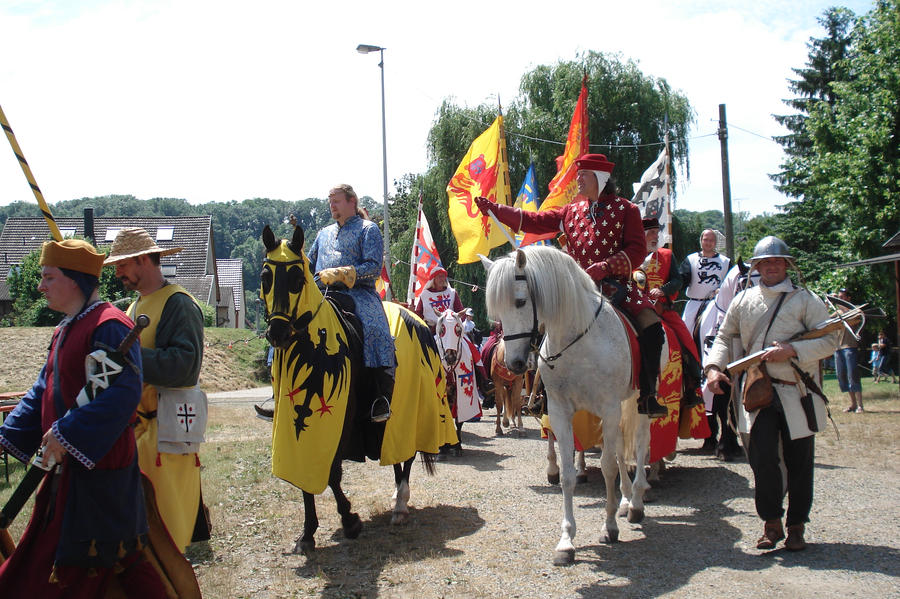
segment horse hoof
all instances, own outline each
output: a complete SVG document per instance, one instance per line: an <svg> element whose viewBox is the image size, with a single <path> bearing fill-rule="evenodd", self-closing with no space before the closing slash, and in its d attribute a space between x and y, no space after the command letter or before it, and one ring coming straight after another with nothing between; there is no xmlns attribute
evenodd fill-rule
<svg viewBox="0 0 900 599"><path fill-rule="evenodd" d="M602 539L604 543L611 544L619 542L618 541L619 532L616 528L616 530L607 530Z"/></svg>
<svg viewBox="0 0 900 599"><path fill-rule="evenodd" d="M566 566L570 565L574 563L575 550L571 548L570 550L558 551L555 552L553 560L553 566Z"/></svg>
<svg viewBox="0 0 900 599"><path fill-rule="evenodd" d="M352 539L356 539L362 531L362 523L357 513L351 513L346 518L342 518L343 530L345 538Z"/></svg>
<svg viewBox="0 0 900 599"><path fill-rule="evenodd" d="M640 510L632 508L628 510L628 514L627 518L628 522L633 523L637 523L641 522L644 518L644 510Z"/></svg>
<svg viewBox="0 0 900 599"><path fill-rule="evenodd" d="M495 435L498 436L504 436L504 433L502 429L501 428L497 428L496 430L495 428Z"/></svg>
<svg viewBox="0 0 900 599"><path fill-rule="evenodd" d="M560 482L560 474L558 473L556 474L548 474L547 477L549 484L554 485L558 485Z"/></svg>
<svg viewBox="0 0 900 599"><path fill-rule="evenodd" d="M315 546L315 540L305 541L302 538L297 540L293 552L295 554L301 554L307 556L314 554Z"/></svg>
<svg viewBox="0 0 900 599"><path fill-rule="evenodd" d="M588 478L587 474L580 474L576 476L576 484L581 484L586 483L588 482Z"/></svg>
<svg viewBox="0 0 900 599"><path fill-rule="evenodd" d="M404 525L408 523L409 519L409 512L392 512L391 525Z"/></svg>

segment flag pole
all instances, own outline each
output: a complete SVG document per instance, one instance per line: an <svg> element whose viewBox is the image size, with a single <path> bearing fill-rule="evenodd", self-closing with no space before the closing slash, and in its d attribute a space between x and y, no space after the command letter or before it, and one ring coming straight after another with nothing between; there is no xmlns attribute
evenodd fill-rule
<svg viewBox="0 0 900 599"><path fill-rule="evenodd" d="M666 185L666 203L667 207L666 214L666 232L669 248L674 247L674 241L672 233L672 214L670 165L671 157L669 149L669 145L668 126L664 138L664 145L666 153L665 167ZM665 119L667 125L668 117L667 112Z"/></svg>
<svg viewBox="0 0 900 599"><path fill-rule="evenodd" d="M417 207L417 215L415 228L413 234L413 241L411 251L410 266L410 270L407 293L407 303L412 305L415 299L414 290L416 279L416 268L418 261L418 239L419 229L421 225L421 219L423 204L423 190L420 191Z"/></svg>
<svg viewBox="0 0 900 599"><path fill-rule="evenodd" d="M0 122L8 140L39 205L41 211L46 221L52 236L56 241L62 241L62 235L50 210L37 184L29 166L19 146L14 133L1 107L0 108Z"/></svg>
<svg viewBox="0 0 900 599"><path fill-rule="evenodd" d="M498 228L502 231L509 242L512 246L514 250L519 248L505 226L498 220L493 211L489 209L488 213Z"/></svg>

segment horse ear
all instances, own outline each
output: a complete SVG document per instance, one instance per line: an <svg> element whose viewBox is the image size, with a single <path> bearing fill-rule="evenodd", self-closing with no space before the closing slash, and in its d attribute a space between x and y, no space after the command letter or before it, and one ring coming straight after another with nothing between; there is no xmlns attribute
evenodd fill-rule
<svg viewBox="0 0 900 599"><path fill-rule="evenodd" d="M516 249L516 265L518 269L523 269L526 264L526 257L524 251L520 249Z"/></svg>
<svg viewBox="0 0 900 599"><path fill-rule="evenodd" d="M289 246L295 254L300 255L303 249L304 243L304 232L302 227L298 226L294 228L294 233L292 239L289 243Z"/></svg>
<svg viewBox="0 0 900 599"><path fill-rule="evenodd" d="M738 256L737 260L737 264L739 269L739 272L743 275L745 275L749 269L749 265L744 262L741 256Z"/></svg>
<svg viewBox="0 0 900 599"><path fill-rule="evenodd" d="M274 250L278 247L279 243L270 227L267 224L262 231L262 240L267 251L270 252Z"/></svg>
<svg viewBox="0 0 900 599"><path fill-rule="evenodd" d="M486 272L489 272L495 261L490 260L488 257L481 254L477 254Z"/></svg>

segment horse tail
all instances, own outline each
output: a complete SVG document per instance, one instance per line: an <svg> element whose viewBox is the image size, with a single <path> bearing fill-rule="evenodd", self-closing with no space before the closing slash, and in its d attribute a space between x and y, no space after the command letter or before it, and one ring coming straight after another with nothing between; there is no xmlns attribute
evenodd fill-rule
<svg viewBox="0 0 900 599"><path fill-rule="evenodd" d="M426 473L429 476L433 476L437 473L436 464L436 458L435 454L428 453L424 452L420 452L421 458L422 463Z"/></svg>

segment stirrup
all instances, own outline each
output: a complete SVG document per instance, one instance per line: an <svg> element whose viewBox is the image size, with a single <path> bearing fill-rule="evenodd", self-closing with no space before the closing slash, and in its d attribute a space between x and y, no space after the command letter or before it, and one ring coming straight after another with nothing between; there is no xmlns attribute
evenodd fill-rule
<svg viewBox="0 0 900 599"><path fill-rule="evenodd" d="M373 403L370 412L371 422L378 423L386 422L392 415L390 402L383 396L378 396ZM376 412L376 407L381 403L385 405L387 410Z"/></svg>
<svg viewBox="0 0 900 599"><path fill-rule="evenodd" d="M274 398L273 396L259 404L254 404L254 408L256 412L257 417L269 421L273 421L274 413L274 409L269 409L261 407L270 402L273 402Z"/></svg>

